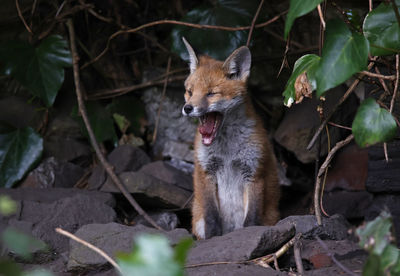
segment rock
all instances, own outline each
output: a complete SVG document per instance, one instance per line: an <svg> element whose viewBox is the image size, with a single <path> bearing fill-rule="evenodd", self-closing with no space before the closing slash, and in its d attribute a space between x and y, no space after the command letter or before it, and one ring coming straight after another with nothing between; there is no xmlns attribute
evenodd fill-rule
<svg viewBox="0 0 400 276"><path fill-rule="evenodd" d="M301 103L293 106L287 110L285 115L274 135L274 139L281 145L296 155L297 159L304 163L309 163L315 160L317 149L315 144L311 150L306 149L307 146L315 132L320 125L320 121L317 109L318 102L315 98L311 99L306 98ZM340 123L348 126L353 120L356 111L357 103L356 96L352 95L336 111L332 117L331 121ZM335 104L345 92L344 86L339 86L326 93L326 100L324 104L324 108L325 114L328 114ZM331 145L333 145L344 137L347 133L344 129L330 127L330 137ZM327 154L327 137L324 130L321 134L321 150L320 155L323 156Z"/></svg>
<svg viewBox="0 0 400 276"><path fill-rule="evenodd" d="M332 260L329 254L334 254L335 257L341 256L357 251L362 251L357 243L347 240L342 240L340 241L326 240L322 242L327 246L328 250L324 249L318 241L314 240L302 240L302 246L301 255L303 260L307 260L312 263L314 268L317 269L324 267L332 266Z"/></svg>
<svg viewBox="0 0 400 276"><path fill-rule="evenodd" d="M222 275L237 276L249 275L254 276L272 276L287 275L287 273L281 272L276 271L271 268L265 268L257 265L251 264L218 264L220 265L200 266L201 267L187 268L185 270L185 275L192 276L218 276Z"/></svg>
<svg viewBox="0 0 400 276"><path fill-rule="evenodd" d="M69 162L65 161L59 161L54 158L55 157L51 157L46 159L35 169L28 175L21 185L21 187L44 188L69 188L74 186L84 173L84 171L81 167Z"/></svg>
<svg viewBox="0 0 400 276"><path fill-rule="evenodd" d="M111 194L102 192L81 190L80 189L62 188L42 189L30 188L16 189L12 189L0 188L0 194L7 195L16 201L31 201L41 203L51 203L61 199L75 196L79 194L88 196L92 199L98 201L107 205L111 207L115 207L115 199Z"/></svg>
<svg viewBox="0 0 400 276"><path fill-rule="evenodd" d="M140 148L129 145L123 145L116 148L109 154L107 158L110 163L114 168L114 172L117 174L128 171L136 171L146 164L150 163L151 161L148 155ZM100 188L107 181L111 181L103 168L101 164L94 168L93 172L88 181L89 186L88 189L91 190L96 190Z"/></svg>
<svg viewBox="0 0 400 276"><path fill-rule="evenodd" d="M343 216L347 219L361 219L365 217L367 210L372 203L373 199L373 195L365 191L359 191L353 192L337 190L328 193L324 193L323 200L323 204L325 211L329 214L339 214ZM340 202L340 204L337 203Z"/></svg>
<svg viewBox="0 0 400 276"><path fill-rule="evenodd" d="M108 157L108 161L114 166L114 170L116 174L126 171L137 171L143 166L151 162L149 156L140 148L129 145L123 145L116 148L110 153Z"/></svg>
<svg viewBox="0 0 400 276"><path fill-rule="evenodd" d="M106 224L90 224L82 226L75 234L77 236L101 249L110 256L115 257L116 252L131 252L135 237L142 233L165 235L168 239L172 246L177 244L181 239L191 237L191 235L184 229L177 229L164 233L156 229L146 227L142 225L134 226L127 226L115 223L110 223ZM103 266L107 264L107 262L102 256L82 245L72 240L70 242L70 251L68 264L67 266L69 270L95 269Z"/></svg>
<svg viewBox="0 0 400 276"><path fill-rule="evenodd" d="M174 167L163 161L156 161L143 166L139 171L145 174L152 176L169 184L174 185L189 191L193 191L192 176L184 173Z"/></svg>
<svg viewBox="0 0 400 276"><path fill-rule="evenodd" d="M322 226L318 226L316 219L314 215L294 216L290 216L283 219L276 224L276 226L286 225L287 226L294 226L296 230L296 233L302 233L302 237L305 239L313 239L315 235L322 239L341 240L345 239L348 235L347 231L348 227L348 222L340 215L335 214L329 218L323 218Z"/></svg>
<svg viewBox="0 0 400 276"><path fill-rule="evenodd" d="M114 221L116 218L116 213L111 207L86 195L79 194L72 197L62 199L48 205L46 214L41 221L36 224L32 232L33 236L37 237L48 244L53 249L58 252L65 252L68 248L68 238L64 237L53 230L58 227L73 233L83 225L91 223L108 223Z"/></svg>
<svg viewBox="0 0 400 276"><path fill-rule="evenodd" d="M39 112L40 104L36 104L29 100L30 95L24 99L23 97L13 95L9 95L0 99L0 111L1 109L0 117L0 121L5 122L17 128L31 127L34 128L38 127L43 119L44 111ZM2 90L3 93L6 92Z"/></svg>
<svg viewBox="0 0 400 276"><path fill-rule="evenodd" d="M172 212L161 212L157 213L148 213L148 214L155 222L158 225L163 229L169 231L175 229L179 223L179 220L176 214ZM133 221L137 224L141 224L149 227L153 226L148 222L141 216L139 214Z"/></svg>
<svg viewBox="0 0 400 276"><path fill-rule="evenodd" d="M149 204L153 207L168 208L179 208L185 204L191 195L191 192L181 188L179 186L173 185L141 172L124 172L119 175L122 182L125 185L129 192L135 194L135 196L139 196L138 200ZM115 186L109 178L100 190L106 192L114 192L112 193L120 192ZM140 197L143 200L139 200Z"/></svg>
<svg viewBox="0 0 400 276"><path fill-rule="evenodd" d="M342 189L348 191L365 191L365 183L367 179L368 167L368 150L360 148L354 143L348 145L338 152L331 164L326 180L325 191L332 191L336 189Z"/></svg>
<svg viewBox="0 0 400 276"><path fill-rule="evenodd" d="M340 263L351 271L356 275L362 271L366 260L366 255L360 251L356 255L352 256L347 256L343 257L346 259L339 259ZM306 275L315 276L328 276L347 275L347 273L345 272L338 266L334 263L332 263L332 266L308 271L306 271Z"/></svg>
<svg viewBox="0 0 400 276"><path fill-rule="evenodd" d="M171 160L164 161L179 170L187 174L192 175L194 170L194 164L179 159L173 158L169 159Z"/></svg>
<svg viewBox="0 0 400 276"><path fill-rule="evenodd" d="M161 100L162 99L162 106L159 118L158 130L157 138L153 146L153 151L156 156L162 155L163 152L177 156L176 158L183 160L189 158L187 153L191 151L197 126L191 119L183 116L181 112L184 102L183 94L185 89L181 88L177 89L169 86L165 94L165 98L162 98L162 92L160 88L156 87L149 88L144 91L142 99L146 106L146 113L150 129L154 129ZM176 153L170 150L171 145L176 145L180 144L181 148Z"/></svg>
<svg viewBox="0 0 400 276"><path fill-rule="evenodd" d="M190 251L187 258L187 263L188 265L201 263L223 261L236 261L249 260L273 252L294 236L295 229L292 225L284 224L285 225L271 226L252 226L243 228L221 236L216 236L210 239L197 241L195 245Z"/></svg>
<svg viewBox="0 0 400 276"><path fill-rule="evenodd" d="M194 150L189 147L191 146L184 143L180 143L176 141L175 141L170 140L165 143L162 153L163 157L167 157L174 158L188 162L194 163Z"/></svg>

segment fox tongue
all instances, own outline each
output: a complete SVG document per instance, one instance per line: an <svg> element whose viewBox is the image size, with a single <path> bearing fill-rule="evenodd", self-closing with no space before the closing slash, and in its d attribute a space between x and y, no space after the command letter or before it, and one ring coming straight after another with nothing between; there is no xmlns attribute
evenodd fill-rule
<svg viewBox="0 0 400 276"><path fill-rule="evenodd" d="M204 115L204 116L202 124L200 124L199 128L199 132L204 136L211 136L213 132L216 119L216 114L214 113L208 113Z"/></svg>

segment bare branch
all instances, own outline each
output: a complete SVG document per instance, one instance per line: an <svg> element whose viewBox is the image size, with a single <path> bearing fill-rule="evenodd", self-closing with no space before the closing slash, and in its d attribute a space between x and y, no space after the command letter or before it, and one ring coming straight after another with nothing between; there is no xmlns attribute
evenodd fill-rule
<svg viewBox="0 0 400 276"><path fill-rule="evenodd" d="M79 71L79 64L78 66L79 58L77 52L75 40L75 31L73 25L72 19L68 19L67 24L68 29L70 38L70 46L72 55L73 63L73 71L75 86L75 90L77 95L78 105L79 111L85 124L87 130L90 138L90 141L95 151L98 158L109 176L110 176L114 183L138 213L144 217L150 224L159 230L163 231L147 214L140 206L131 195L115 173L114 174L113 168L108 162L101 151L94 134L87 115L86 109L82 95L81 90Z"/></svg>
<svg viewBox="0 0 400 276"><path fill-rule="evenodd" d="M250 42L253 30L260 11L264 2L264 0L261 0L259 4L258 8L253 18L250 29L247 41L246 46L249 47Z"/></svg>
<svg viewBox="0 0 400 276"><path fill-rule="evenodd" d="M396 78L396 76L395 75L391 75L387 76L386 75L378 74L367 71L364 71L360 72L360 74L381 79L390 80L395 80Z"/></svg>
<svg viewBox="0 0 400 276"><path fill-rule="evenodd" d="M15 0L16 8L17 8L18 16L19 16L27 31L31 34L33 34L32 30L31 29L28 25L23 16L22 12L21 12L18 0Z"/></svg>

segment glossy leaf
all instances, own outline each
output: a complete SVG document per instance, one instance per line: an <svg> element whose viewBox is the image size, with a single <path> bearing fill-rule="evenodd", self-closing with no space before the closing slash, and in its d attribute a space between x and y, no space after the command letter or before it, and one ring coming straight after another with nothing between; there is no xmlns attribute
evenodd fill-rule
<svg viewBox="0 0 400 276"><path fill-rule="evenodd" d="M358 109L352 125L352 131L354 135L355 140L360 147L365 147L380 142L385 142L390 140L396 136L397 128L395 120L391 114L387 110L380 108L374 99L368 98L362 102Z"/></svg>
<svg viewBox="0 0 400 276"><path fill-rule="evenodd" d="M48 107L52 105L61 86L64 80L64 67L70 66L72 62L69 50L67 48L67 42L59 36L54 35L48 37L41 42L36 48L26 42L18 41L12 41L0 44L0 57L1 71L5 74L15 77L21 84L27 88L36 96L42 99Z"/></svg>
<svg viewBox="0 0 400 276"><path fill-rule="evenodd" d="M363 28L364 33L365 37L369 40L370 46L371 55L374 55L378 56L394 54L400 52L400 27L398 22L392 5L390 1L381 3L377 8L368 13L364 21ZM396 4L400 13L400 0L396 0Z"/></svg>
<svg viewBox="0 0 400 276"><path fill-rule="evenodd" d="M2 232L1 236L2 242L9 250L11 252L20 256L24 258L31 258L31 253L37 251L46 249L46 245L41 241L27 235L17 230L10 228L8 228Z"/></svg>
<svg viewBox="0 0 400 276"><path fill-rule="evenodd" d="M301 1L297 0L290 0L290 6L288 14L286 18L284 34L284 38L286 39L289 33L295 19L308 13L315 9L323 0L303 0Z"/></svg>
<svg viewBox="0 0 400 276"><path fill-rule="evenodd" d="M381 258L380 264L381 262L381 270L383 271L387 271L391 270L394 266L399 265L400 265L399 260L399 256L400 254L399 249L392 245L387 245L382 253Z"/></svg>
<svg viewBox="0 0 400 276"><path fill-rule="evenodd" d="M112 116L109 111L98 102L86 102L86 108L87 114L96 139L100 143L106 141L110 141L117 142L117 137L114 126L114 122ZM78 109L79 108L75 107L72 112L72 116L77 117L81 126L82 132L87 137L89 137L87 130L82 118L78 114Z"/></svg>
<svg viewBox="0 0 400 276"><path fill-rule="evenodd" d="M368 256L367 260L363 268L363 272L362 275L365 276L385 276L381 274L380 273L380 257L375 254L370 254L372 255Z"/></svg>
<svg viewBox="0 0 400 276"><path fill-rule="evenodd" d="M304 72L306 72L309 80L313 89L315 89L315 78L314 69L318 64L320 60L319 56L313 54L309 54L303 56L297 60L294 66L293 72L288 81L285 89L283 93L284 99L284 104L289 107L290 107L295 100L296 96L294 84L298 76Z"/></svg>
<svg viewBox="0 0 400 276"><path fill-rule="evenodd" d="M134 249L130 254L120 254L117 258L118 264L120 265L123 275L135 275L156 276L160 275L169 276L179 276L183 275L183 269L174 259L174 253L166 237L161 236L149 235L142 235L137 238Z"/></svg>
<svg viewBox="0 0 400 276"><path fill-rule="evenodd" d="M181 240L175 247L174 250L175 251L174 256L175 261L183 267L185 264L187 255L189 250L192 246L193 244L193 240L190 238L189 238Z"/></svg>
<svg viewBox="0 0 400 276"><path fill-rule="evenodd" d="M327 23L326 32L326 38L322 52L321 60L317 69L316 70L317 94L318 97L322 96L324 92L344 82L352 76L353 74L366 69L369 49L368 42L363 35L356 33L351 33L345 23L340 20L332 20Z"/></svg>
<svg viewBox="0 0 400 276"><path fill-rule="evenodd" d="M41 156L43 149L43 139L30 127L20 129L16 129L8 126L0 125L0 186L6 187L8 188L12 186L18 181L29 171L36 161L38 161Z"/></svg>
<svg viewBox="0 0 400 276"><path fill-rule="evenodd" d="M217 30L205 29L196 29L183 26L176 26L172 31L172 51L180 55L183 60L189 60L187 51L182 41L182 37L185 37L192 46L201 50L201 54L206 54L220 60L224 60L238 47L246 44L248 31L236 31L236 32ZM219 0L212 6L202 6L189 11L181 20L185 22L195 23L205 25L215 25L232 27L245 26L250 25L258 4L258 1L228 0Z"/></svg>

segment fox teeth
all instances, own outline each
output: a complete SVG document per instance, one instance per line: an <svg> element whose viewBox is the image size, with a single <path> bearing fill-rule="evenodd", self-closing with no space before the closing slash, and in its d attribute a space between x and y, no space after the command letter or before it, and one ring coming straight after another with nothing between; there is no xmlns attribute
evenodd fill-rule
<svg viewBox="0 0 400 276"><path fill-rule="evenodd" d="M204 120L203 116L200 116L199 119L201 124L204 124Z"/></svg>

